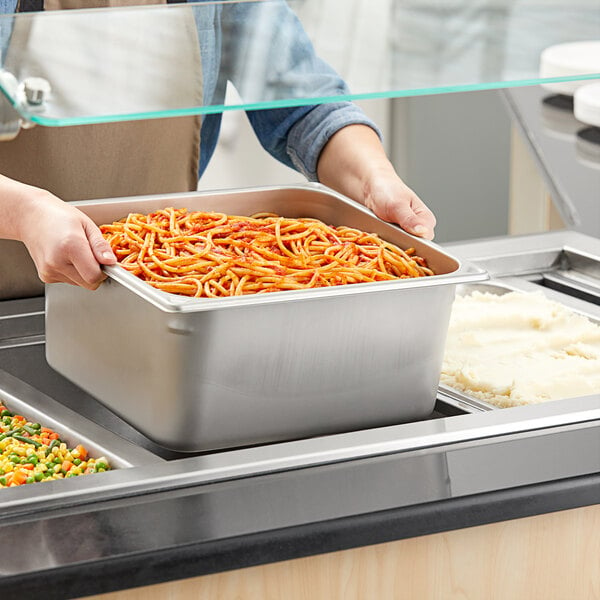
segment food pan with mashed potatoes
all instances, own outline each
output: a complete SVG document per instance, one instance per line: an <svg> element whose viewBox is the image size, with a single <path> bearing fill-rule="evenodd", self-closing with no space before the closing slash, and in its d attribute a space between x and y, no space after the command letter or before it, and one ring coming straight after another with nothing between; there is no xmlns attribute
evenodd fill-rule
<svg viewBox="0 0 600 600"><path fill-rule="evenodd" d="M458 286L450 322L440 386L440 398L470 412L528 405L547 406L549 402L559 402L558 410L569 412L572 399L580 397L600 400L599 376L600 278L600 239L576 231L557 231L456 242L446 246L454 255L485 269L490 277L488 281Z"/></svg>
<svg viewBox="0 0 600 600"><path fill-rule="evenodd" d="M600 324L595 320L577 312L554 300L547 298L542 291L517 291L497 285L478 285L479 290L467 291L457 296L452 310L441 378L442 384L472 397L502 408L581 396L600 394Z"/></svg>

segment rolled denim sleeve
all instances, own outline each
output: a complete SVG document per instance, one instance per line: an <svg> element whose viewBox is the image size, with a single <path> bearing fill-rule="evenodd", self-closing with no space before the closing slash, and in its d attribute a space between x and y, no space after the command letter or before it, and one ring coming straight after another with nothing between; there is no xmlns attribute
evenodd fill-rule
<svg viewBox="0 0 600 600"><path fill-rule="evenodd" d="M301 172L311 181L318 181L317 166L319 157L322 150L331 137L339 130L351 124L362 124L370 127L381 137L381 133L374 123L355 105L351 103L335 103L316 106L294 125L290 130L287 141L287 153L297 170Z"/></svg>
<svg viewBox="0 0 600 600"><path fill-rule="evenodd" d="M271 102L276 105L288 100L306 102L306 106L252 110L247 112L251 124L262 146L278 160L302 173L311 181L317 181L317 165L320 154L325 145L338 130L351 124L363 124L369 126L381 137L378 127L353 103L339 100L350 93L346 84L336 71L317 55L300 21L284 1L236 6L227 17L227 30L234 35L225 36L225 55L234 58L230 71L231 79L246 102ZM320 99L318 105L314 105L316 97Z"/></svg>
<svg viewBox="0 0 600 600"><path fill-rule="evenodd" d="M370 127L381 137L379 129L364 113L359 107L349 102L335 102L318 105L285 109L258 110L249 112L248 117L259 140L265 149L279 161L300 172L310 181L318 181L317 164L322 150L332 136L343 127L354 124L362 124Z"/></svg>

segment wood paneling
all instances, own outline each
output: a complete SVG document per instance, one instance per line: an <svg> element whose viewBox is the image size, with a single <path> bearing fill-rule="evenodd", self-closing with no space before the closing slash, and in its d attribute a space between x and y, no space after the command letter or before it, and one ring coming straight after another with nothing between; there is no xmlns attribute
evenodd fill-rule
<svg viewBox="0 0 600 600"><path fill-rule="evenodd" d="M245 569L96 596L94 600L453 600L600 600L600 505L432 535Z"/></svg>

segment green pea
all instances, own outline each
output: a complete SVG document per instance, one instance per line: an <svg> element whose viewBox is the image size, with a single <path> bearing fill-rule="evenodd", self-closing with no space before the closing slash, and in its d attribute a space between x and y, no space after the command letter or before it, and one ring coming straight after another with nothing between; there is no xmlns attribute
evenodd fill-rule
<svg viewBox="0 0 600 600"><path fill-rule="evenodd" d="M37 482L41 481L44 477L44 473L40 472L39 472L34 475L34 478L36 482Z"/></svg>
<svg viewBox="0 0 600 600"><path fill-rule="evenodd" d="M74 465L79 466L81 463L82 462L81 459L77 458L76 457L73 461Z"/></svg>
<svg viewBox="0 0 600 600"><path fill-rule="evenodd" d="M26 478L25 483L33 483L35 481L34 478L35 477L27 477L27 480Z"/></svg>
<svg viewBox="0 0 600 600"><path fill-rule="evenodd" d="M8 460L14 464L20 463L20 457L16 455L11 455Z"/></svg>
<svg viewBox="0 0 600 600"><path fill-rule="evenodd" d="M0 477L0 485L6 486L7 485L6 480L6 478L4 477Z"/></svg>
<svg viewBox="0 0 600 600"><path fill-rule="evenodd" d="M32 454L27 457L26 462L29 463L36 465L39 461L38 457L34 454Z"/></svg>

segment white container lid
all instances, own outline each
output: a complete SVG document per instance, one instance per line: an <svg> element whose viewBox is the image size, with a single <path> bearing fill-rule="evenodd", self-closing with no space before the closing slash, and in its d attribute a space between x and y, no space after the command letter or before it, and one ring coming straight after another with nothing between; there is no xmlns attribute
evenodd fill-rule
<svg viewBox="0 0 600 600"><path fill-rule="evenodd" d="M589 83L578 88L574 95L574 115L576 119L588 125L600 127L600 82Z"/></svg>
<svg viewBox="0 0 600 600"><path fill-rule="evenodd" d="M542 52L540 62L540 78L546 78L563 77L587 74L600 73L600 40L594 40L559 44L547 48ZM556 93L568 95L573 95L575 90L589 82L585 80L542 84L544 87Z"/></svg>

